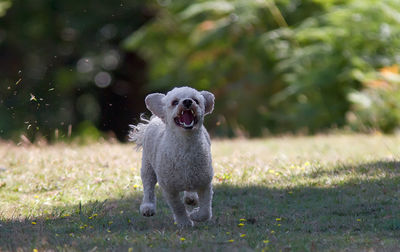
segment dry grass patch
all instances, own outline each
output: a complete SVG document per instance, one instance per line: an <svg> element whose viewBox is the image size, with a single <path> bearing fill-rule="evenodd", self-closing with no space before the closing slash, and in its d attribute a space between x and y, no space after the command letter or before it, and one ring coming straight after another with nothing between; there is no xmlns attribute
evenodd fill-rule
<svg viewBox="0 0 400 252"><path fill-rule="evenodd" d="M158 191L158 212L154 218L142 218L138 212L141 197L140 164L141 154L134 151L132 145L112 143L99 143L82 146L62 144L24 147L6 143L0 144L0 250L41 250L50 249L83 250L100 249L125 250L174 249L231 250L236 248L254 250L270 249L275 250L363 250L370 249L395 250L400 249L400 162L400 138L393 136L334 135L310 137L288 137L253 140L214 140L212 148L215 173L214 216L211 222L199 225L189 230L176 230L170 211Z"/></svg>

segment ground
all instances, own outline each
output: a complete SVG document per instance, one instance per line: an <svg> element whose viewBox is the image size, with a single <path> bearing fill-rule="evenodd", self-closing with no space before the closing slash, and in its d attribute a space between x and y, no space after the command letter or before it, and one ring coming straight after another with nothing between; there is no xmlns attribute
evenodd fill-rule
<svg viewBox="0 0 400 252"><path fill-rule="evenodd" d="M391 251L400 250L400 137L376 135L329 135L310 137L280 137L255 140L214 140L212 148L215 173L214 184L213 217L210 222L199 224L190 229L179 230L173 222L171 213L157 188L158 202L156 216L149 218L141 217L138 211L142 193L139 170L141 153L133 151L133 145L105 142L86 145L65 144L25 146L19 146L9 143L0 143L0 250L42 251L47 250L124 251L173 250L233 251L272 250L293 251L384 250Z"/></svg>

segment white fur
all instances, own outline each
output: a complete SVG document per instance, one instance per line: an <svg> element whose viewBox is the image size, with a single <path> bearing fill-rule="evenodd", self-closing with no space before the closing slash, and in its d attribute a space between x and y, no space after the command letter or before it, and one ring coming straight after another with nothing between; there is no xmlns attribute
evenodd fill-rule
<svg viewBox="0 0 400 252"><path fill-rule="evenodd" d="M191 87L180 87L172 90L165 95L157 93L148 95L145 100L147 108L155 115L149 120L134 126L129 136L131 140L136 142L138 148L143 147L141 175L144 192L143 201L140 207L141 213L145 216L151 216L155 214L156 208L156 200L154 192L155 185L158 181L164 196L174 215L175 222L181 227L193 225L193 221L199 222L209 220L212 216L212 184L213 172L210 149L210 139L207 131L203 125L204 116L212 112L214 105L214 95L206 91L199 92ZM197 121L192 129L184 129L175 123L174 119L184 107L182 101L189 98L193 103L190 108L195 112ZM184 202L188 204L199 205L194 211L188 214L184 205L178 194L184 191ZM174 100L179 103L174 105Z"/></svg>

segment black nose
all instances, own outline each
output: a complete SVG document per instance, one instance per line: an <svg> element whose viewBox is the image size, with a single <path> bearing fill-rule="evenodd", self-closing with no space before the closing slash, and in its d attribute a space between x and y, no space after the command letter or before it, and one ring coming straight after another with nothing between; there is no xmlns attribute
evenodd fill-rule
<svg viewBox="0 0 400 252"><path fill-rule="evenodd" d="M191 99L184 99L186 100L182 100L184 101L182 102L185 107L188 108L193 104L191 103L193 103Z"/></svg>

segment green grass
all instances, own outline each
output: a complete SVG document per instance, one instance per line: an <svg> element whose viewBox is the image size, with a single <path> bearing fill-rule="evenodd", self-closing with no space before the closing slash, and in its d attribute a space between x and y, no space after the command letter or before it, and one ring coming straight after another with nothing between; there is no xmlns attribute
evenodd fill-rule
<svg viewBox="0 0 400 252"><path fill-rule="evenodd" d="M287 137L256 140L215 140L212 147L215 173L214 184L213 217L210 222L197 225L190 229L180 230L174 225L171 212L162 198L160 190L157 190L158 202L156 216L149 218L141 217L138 211L142 194L139 170L141 153L134 152L133 146L114 143L100 143L83 146L62 144L24 147L6 143L0 143L0 250L69 250L97 251L111 250L120 251L175 250L232 251L272 250L293 251L384 250L391 251L400 250L400 137L393 136L334 135L310 137Z"/></svg>

